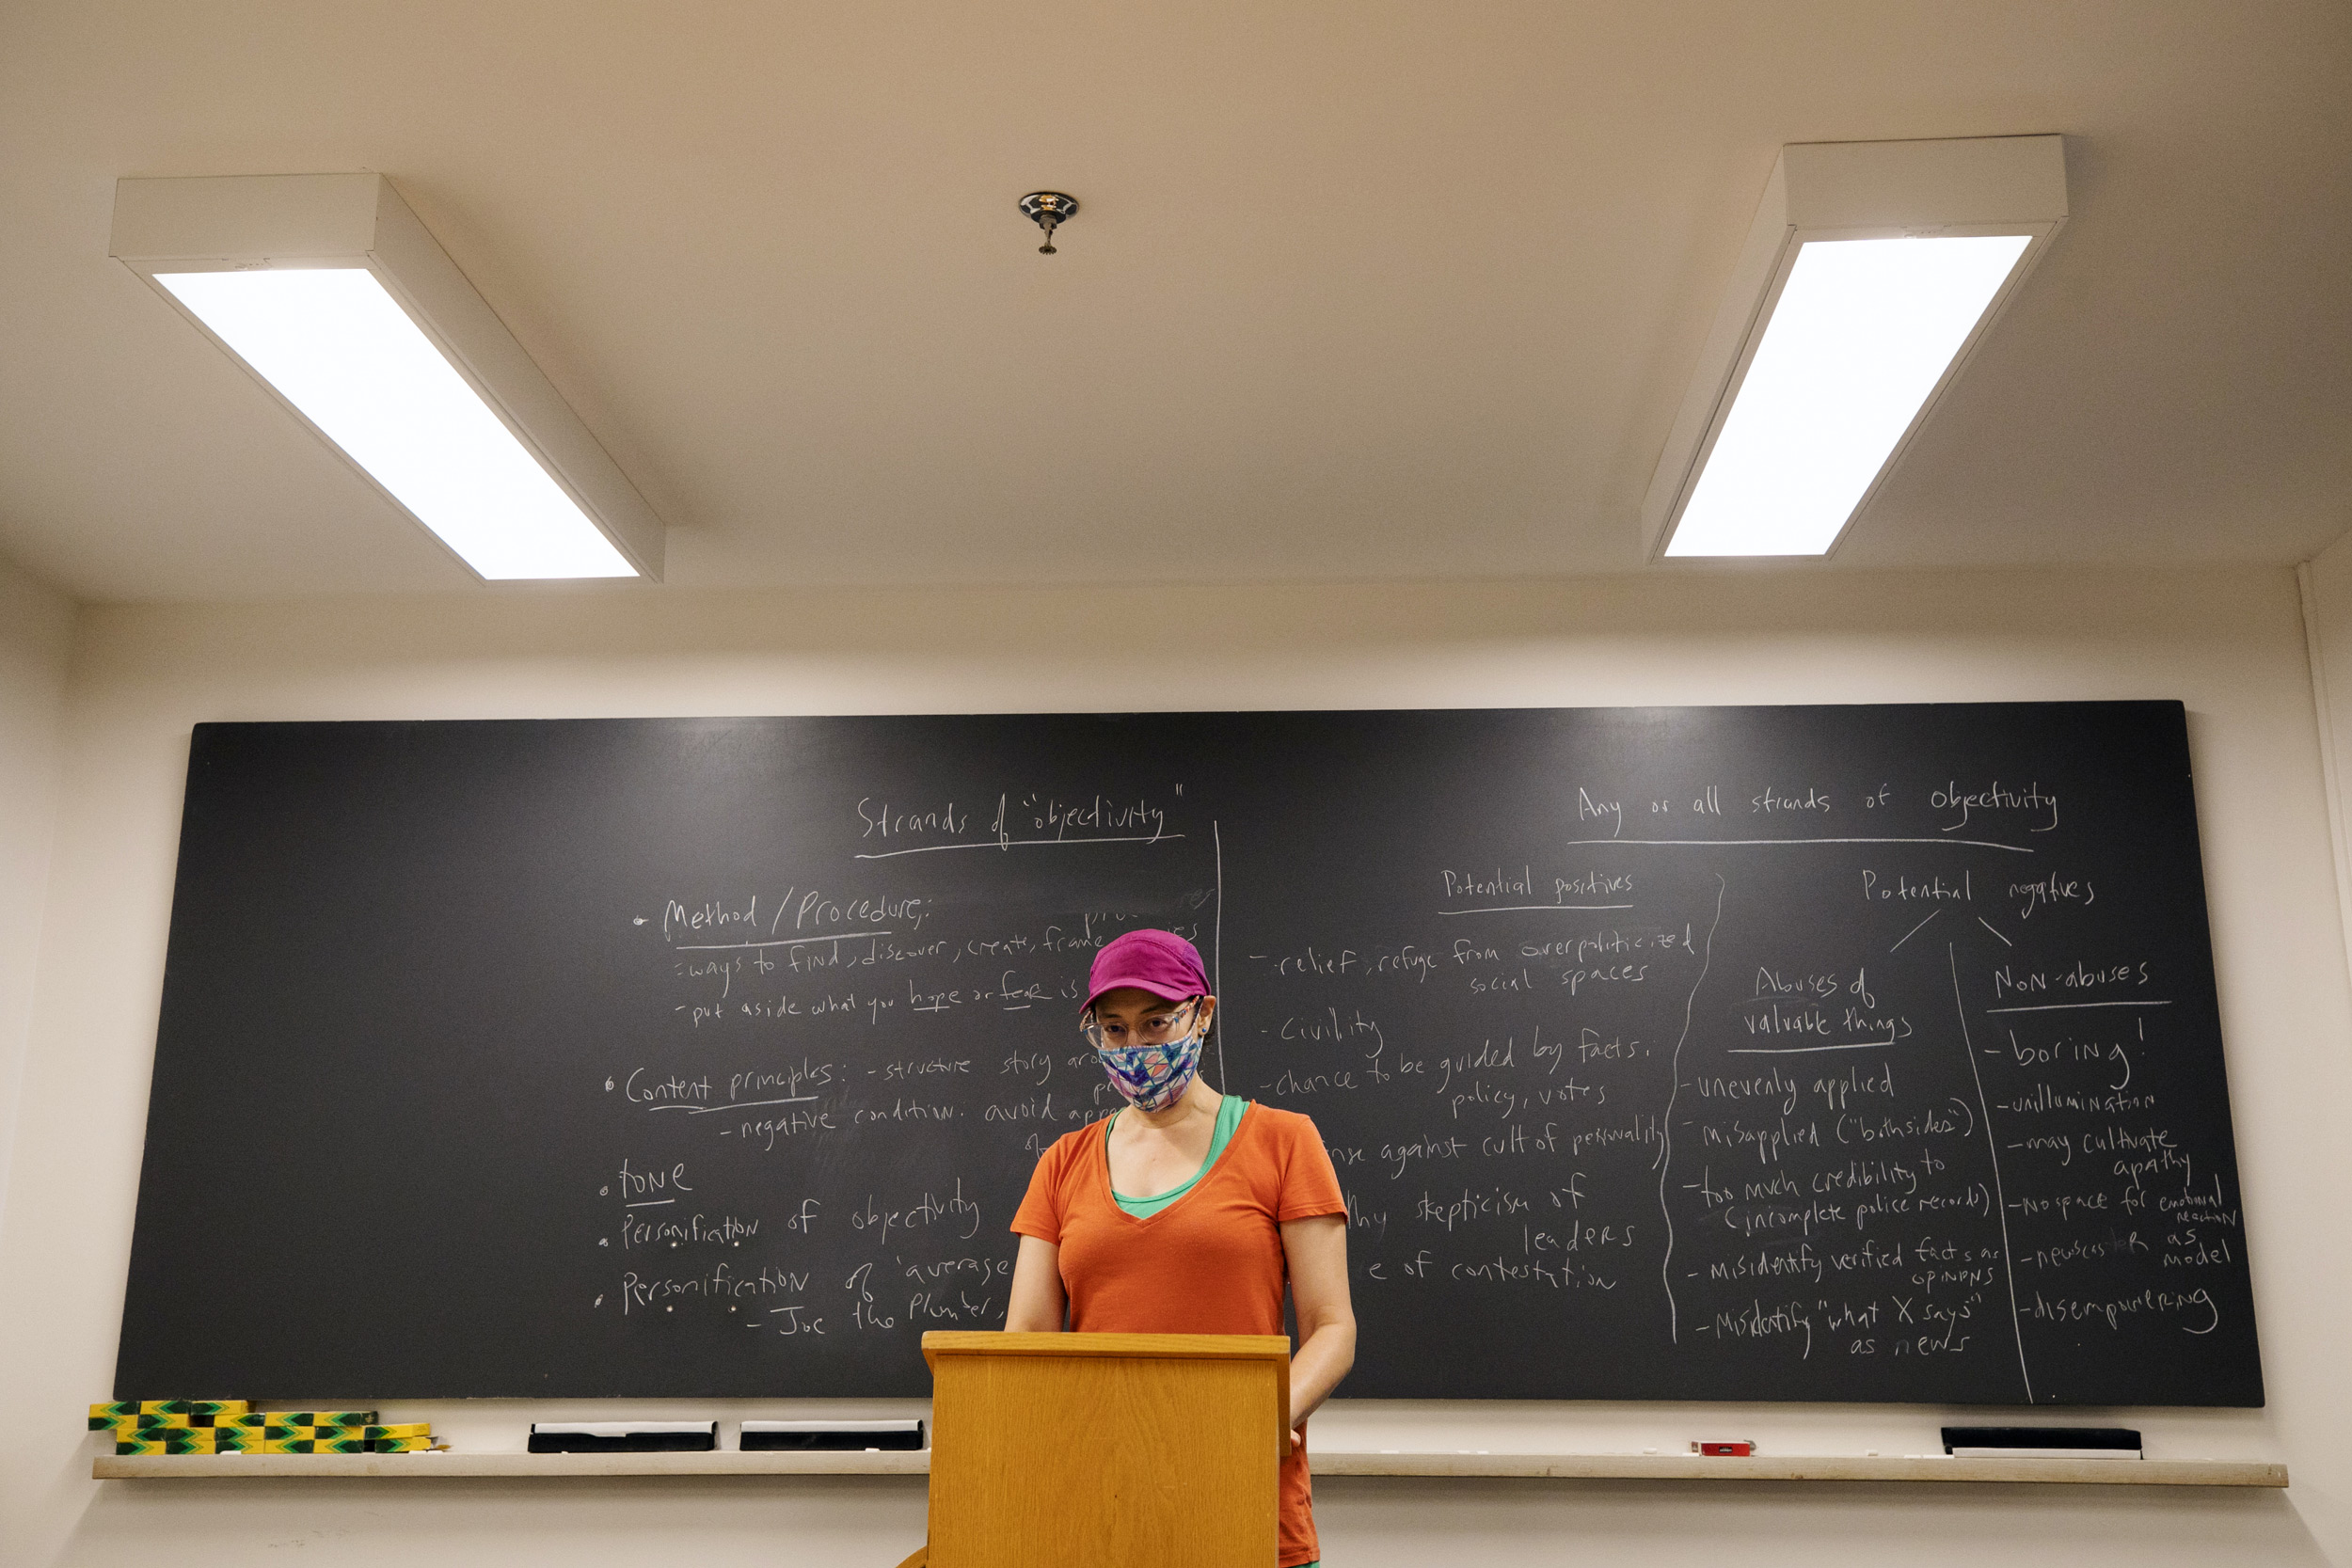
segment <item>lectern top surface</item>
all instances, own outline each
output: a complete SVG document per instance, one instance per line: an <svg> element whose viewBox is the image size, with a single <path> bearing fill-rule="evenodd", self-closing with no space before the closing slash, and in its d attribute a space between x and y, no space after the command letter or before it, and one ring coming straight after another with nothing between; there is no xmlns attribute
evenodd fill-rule
<svg viewBox="0 0 2352 1568"><path fill-rule="evenodd" d="M980 1331L931 1331L923 1335L922 1349L927 1361L934 1365L942 1354L1021 1354L1068 1356L1112 1356L1197 1359L1250 1359L1288 1361L1292 1346L1284 1336L1092 1333L1021 1333Z"/></svg>

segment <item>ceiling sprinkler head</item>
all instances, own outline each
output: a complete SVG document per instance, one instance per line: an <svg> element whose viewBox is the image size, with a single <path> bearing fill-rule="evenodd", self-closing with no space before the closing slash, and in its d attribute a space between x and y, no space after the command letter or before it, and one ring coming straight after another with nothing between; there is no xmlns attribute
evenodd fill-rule
<svg viewBox="0 0 2352 1568"><path fill-rule="evenodd" d="M1040 254L1057 254L1057 248L1052 242L1056 229L1076 213L1079 204L1074 198L1058 192L1041 191L1028 194L1020 199L1019 208L1042 229L1046 242L1040 246Z"/></svg>

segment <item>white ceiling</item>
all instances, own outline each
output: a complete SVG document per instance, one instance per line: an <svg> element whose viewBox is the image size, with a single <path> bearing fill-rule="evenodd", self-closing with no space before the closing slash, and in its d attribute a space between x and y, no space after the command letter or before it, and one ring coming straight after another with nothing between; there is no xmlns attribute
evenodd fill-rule
<svg viewBox="0 0 2352 1568"><path fill-rule="evenodd" d="M384 170L669 521L672 584L1518 576L1642 569L1638 506L1776 149L1786 141L2067 133L2073 220L1832 566L2297 561L2352 522L2352 6L2276 0L1436 3L609 3L12 0L0 8L0 552L91 600L466 588L472 580L104 252L117 176ZM1085 203L1049 259L1013 201L1046 186Z"/></svg>

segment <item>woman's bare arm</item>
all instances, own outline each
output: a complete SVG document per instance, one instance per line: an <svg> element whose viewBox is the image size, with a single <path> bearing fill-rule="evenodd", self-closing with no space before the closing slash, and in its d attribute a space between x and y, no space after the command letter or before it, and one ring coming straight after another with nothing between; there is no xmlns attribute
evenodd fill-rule
<svg viewBox="0 0 2352 1568"><path fill-rule="evenodd" d="M1291 1364L1290 1414L1295 1429L1323 1402L1352 1368L1357 1334L1346 1271L1346 1217L1327 1215L1283 1223L1279 1227L1291 1278L1291 1291L1300 1342ZM1019 1277L1016 1270L1015 1301L1018 1297Z"/></svg>
<svg viewBox="0 0 2352 1568"><path fill-rule="evenodd" d="M1066 1300L1058 1264L1058 1245L1025 1234L1021 1239L1011 1283L1006 1332L1060 1332L1064 1328Z"/></svg>

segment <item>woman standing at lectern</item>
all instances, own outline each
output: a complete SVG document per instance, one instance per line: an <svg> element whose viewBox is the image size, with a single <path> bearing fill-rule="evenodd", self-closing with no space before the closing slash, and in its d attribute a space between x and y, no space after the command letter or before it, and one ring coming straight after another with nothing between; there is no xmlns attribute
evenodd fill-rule
<svg viewBox="0 0 2352 1568"><path fill-rule="evenodd" d="M1300 1338L1289 1371L1293 1453L1281 1465L1279 1482L1279 1568L1318 1564L1303 1425L1352 1366L1356 1336L1345 1267L1346 1205L1330 1161L1310 1118L1219 1093L1198 1076L1216 1007L1197 949L1171 932L1146 929L1125 933L1096 953L1080 1023L1126 1105L1111 1117L1064 1135L1042 1154L1011 1227L1021 1238L1006 1327L1009 1331L1060 1332L1096 1332L1282 1335L1284 1284L1289 1286Z"/></svg>

